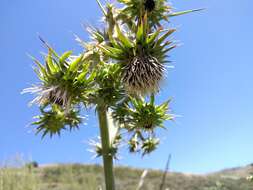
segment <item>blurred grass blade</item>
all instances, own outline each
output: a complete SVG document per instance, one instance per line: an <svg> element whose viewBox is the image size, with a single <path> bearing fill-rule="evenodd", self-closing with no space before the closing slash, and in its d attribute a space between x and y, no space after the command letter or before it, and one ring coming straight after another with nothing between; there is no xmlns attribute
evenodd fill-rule
<svg viewBox="0 0 253 190"><path fill-rule="evenodd" d="M129 39L123 34L119 26L117 25L116 24L116 29L118 36L119 40L128 48L132 48L133 46L133 45Z"/></svg>
<svg viewBox="0 0 253 190"><path fill-rule="evenodd" d="M163 190L163 188L166 182L166 178L167 174L169 171L170 168L171 156L172 158L171 154L169 154L165 169L163 175L162 180L160 186L160 190Z"/></svg>
<svg viewBox="0 0 253 190"><path fill-rule="evenodd" d="M145 178L148 173L148 170L144 170L141 176L138 186L136 190L141 190L142 187L144 183Z"/></svg>

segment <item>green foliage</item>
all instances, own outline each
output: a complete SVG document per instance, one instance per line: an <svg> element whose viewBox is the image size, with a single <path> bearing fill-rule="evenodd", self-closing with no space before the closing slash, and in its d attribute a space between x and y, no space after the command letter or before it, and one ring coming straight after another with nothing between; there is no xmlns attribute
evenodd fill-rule
<svg viewBox="0 0 253 190"><path fill-rule="evenodd" d="M155 105L154 95L151 95L149 102L144 101L144 99L140 98L134 98L130 97L126 100L120 103L120 105L116 105L113 109L113 113L112 114L114 119L120 124L121 128L126 130L132 135L128 142L130 152L140 152L144 155L149 153L156 149L156 148L159 143L159 139L156 138L155 135L156 128L165 128L162 123L167 120L173 120L173 115L167 113L169 109L169 101L164 102L160 105Z"/></svg>
<svg viewBox="0 0 253 190"><path fill-rule="evenodd" d="M95 105L99 105L103 104L107 107L113 106L119 101L126 96L124 89L120 80L118 80L120 76L119 73L119 65L115 64L111 64L101 63L96 68L97 70L95 79L96 85L94 89L94 92L89 97L91 102Z"/></svg>

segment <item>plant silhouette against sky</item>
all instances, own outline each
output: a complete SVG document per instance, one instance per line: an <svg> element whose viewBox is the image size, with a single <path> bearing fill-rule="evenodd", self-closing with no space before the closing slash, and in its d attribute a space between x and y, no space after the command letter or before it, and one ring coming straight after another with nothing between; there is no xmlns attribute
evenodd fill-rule
<svg viewBox="0 0 253 190"><path fill-rule="evenodd" d="M167 120L173 120L174 116L170 112L169 107L170 99L159 105L155 104L155 98L161 88L160 83L164 78L169 61L168 53L177 46L169 38L176 30L172 28L167 28L171 17L189 13L197 10L184 11L175 13L165 0L118 0L113 4L108 3L104 4L97 0L99 6L103 14L104 28L87 27L92 40L86 43L77 36L77 40L85 50L78 55L73 55L71 50L59 55L45 40L41 39L48 52L43 57L43 63L32 57L37 66L34 69L41 83L23 90L37 95L31 103L40 105L41 115L35 117L36 133L41 133L43 137L47 135L53 136L61 133L62 130L71 130L80 127L84 119L80 111L89 108L94 108L98 116L101 142L94 143L96 155L103 157L106 190L115 190L115 186L113 170L113 161L117 156L119 144L127 140L130 152L139 152L143 156L150 153L156 149L159 143L159 139L156 134L156 128L165 128L163 122Z"/></svg>

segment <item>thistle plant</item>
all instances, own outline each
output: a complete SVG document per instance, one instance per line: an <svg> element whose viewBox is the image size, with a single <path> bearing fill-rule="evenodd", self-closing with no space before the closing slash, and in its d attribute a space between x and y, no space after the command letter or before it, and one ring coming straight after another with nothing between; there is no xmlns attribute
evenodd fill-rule
<svg viewBox="0 0 253 190"><path fill-rule="evenodd" d="M166 128L163 123L167 120L173 120L174 116L170 110L170 99L156 106L155 97L159 92L161 82L164 78L169 61L168 54L177 45L169 38L176 30L172 28L166 28L170 17L196 11L192 10L175 13L165 0L118 0L118 4L109 4L104 5L98 0L97 1L103 13L104 29L89 27L88 31L92 40L86 43L77 36L77 40L85 50L78 55L72 55L71 50L59 55L48 43L41 39L47 50L47 54L43 54L43 62L33 57L32 58L36 64L34 68L40 82L22 91L37 95L30 103L39 105L41 113L32 124L35 128L36 133L40 133L43 137L47 135L53 136L61 133L62 130L69 130L78 129L85 119L81 113L89 108L93 108L97 113L100 132L99 142L92 141L96 155L103 158L104 173L105 177L106 190L115 190L113 162L117 157L120 144L126 143L131 153L137 152L144 156L152 152L158 147L160 140L156 133L158 128Z"/></svg>

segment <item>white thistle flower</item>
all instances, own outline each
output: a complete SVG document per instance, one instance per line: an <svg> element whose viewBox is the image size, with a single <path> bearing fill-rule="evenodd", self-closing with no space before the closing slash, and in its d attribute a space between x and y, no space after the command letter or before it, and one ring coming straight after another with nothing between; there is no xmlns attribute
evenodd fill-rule
<svg viewBox="0 0 253 190"><path fill-rule="evenodd" d="M129 64L124 67L123 68L123 81L126 88L129 92L140 92L145 94L147 92L155 92L159 90L159 84L163 77L165 69L165 66L158 61L155 57L149 56L139 57L141 56L137 56L132 59Z"/></svg>
<svg viewBox="0 0 253 190"><path fill-rule="evenodd" d="M46 87L42 85L34 85L33 87L27 88L22 91L22 95L24 93L29 93L38 95L29 103L30 106L34 104L38 104L40 106L45 105L45 103L50 102L62 106L66 111L67 114L70 109L71 98L68 94L68 92L66 89L59 87L61 86L56 86Z"/></svg>

